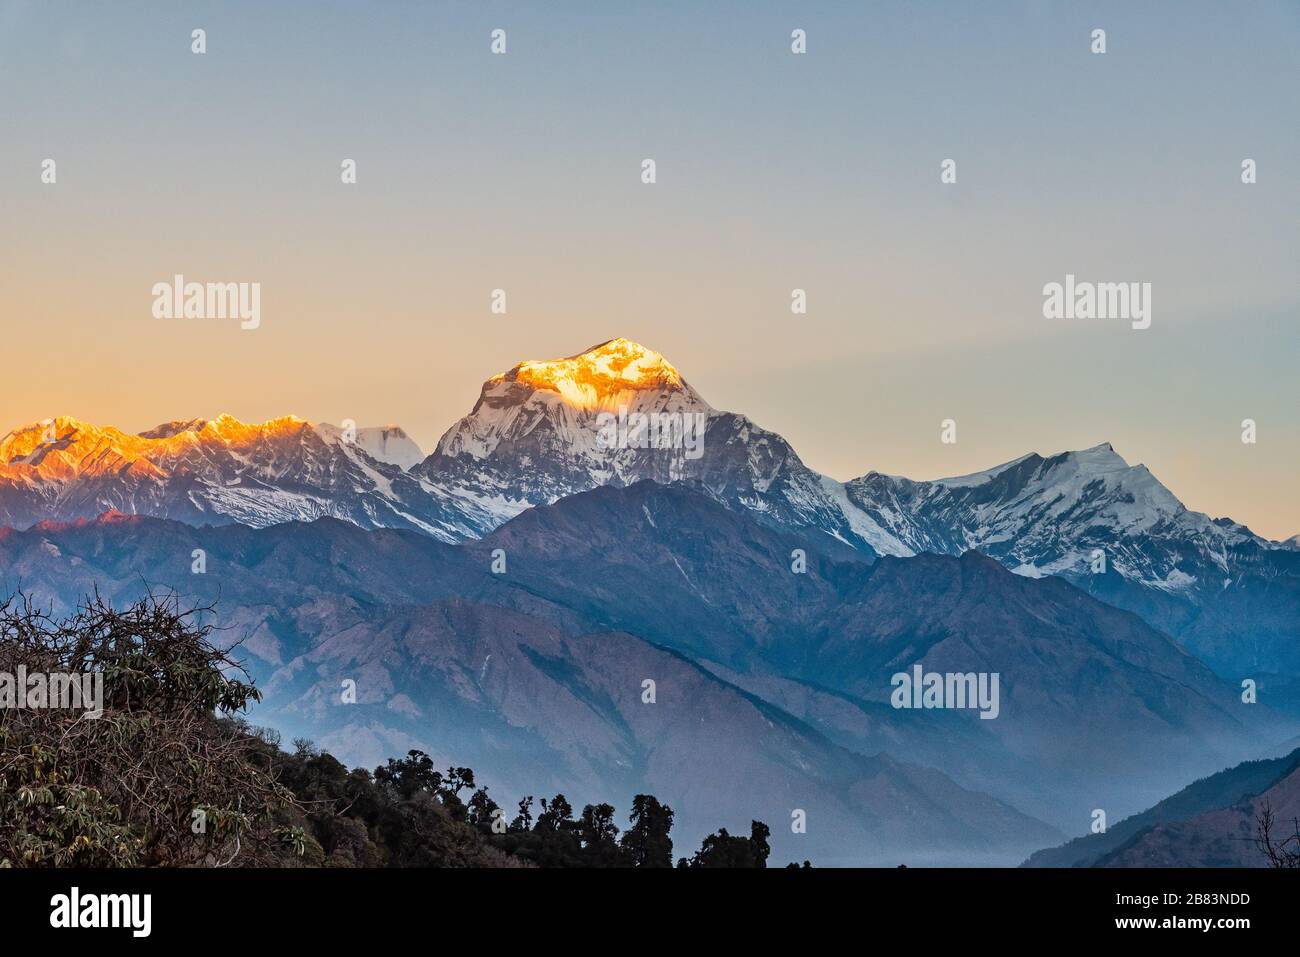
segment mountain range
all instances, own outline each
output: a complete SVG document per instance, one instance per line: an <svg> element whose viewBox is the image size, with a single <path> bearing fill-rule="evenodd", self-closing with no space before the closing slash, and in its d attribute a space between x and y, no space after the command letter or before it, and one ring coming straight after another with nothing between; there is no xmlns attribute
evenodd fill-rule
<svg viewBox="0 0 1300 957"><path fill-rule="evenodd" d="M800 807L825 826L804 843L778 836L782 850L831 862L888 862L1009 863L1083 826L1098 801L1115 816L1137 812L1184 782L1259 753L1300 730L1300 724L1268 707L1243 705L1237 691L1160 632L1058 579L1019 577L979 553L869 561L842 545L806 552L807 570L793 574L789 556L803 539L726 508L696 484L643 482L625 488L603 487L529 510L483 540L453 546L405 530L366 531L334 518L255 529L234 525L200 527L115 513L71 523L46 523L0 536L1 584L65 608L93 588L121 603L149 588L174 591L195 604L216 604L221 634L238 641L268 699L254 717L288 734L312 737L348 761L370 766L410 748L491 770L487 779L506 796L550 787L577 796L652 790L681 810L686 827L737 812L737 794L779 821ZM933 671L998 672L1001 682L1000 716L988 722L972 711L899 711L889 704L892 675L916 664ZM357 704L342 703L340 687L355 681ZM654 705L642 701L646 678L658 688ZM205 556L202 573L192 571L196 548Z"/></svg>
<svg viewBox="0 0 1300 957"><path fill-rule="evenodd" d="M245 656L267 699L253 717L287 734L311 737L349 763L370 767L411 748L477 768L502 802L562 790L574 801L619 799L648 790L672 805L689 840L723 819L772 821L774 853L832 863L1012 863L1086 829L1099 806L1115 821L1152 807L1184 784L1245 760L1274 757L1300 730L1300 549L1189 510L1143 466L1130 466L1107 444L1044 458L1032 453L981 473L925 483L871 472L844 484L807 468L787 442L739 414L714 410L662 355L619 338L565 359L523 362L485 382L477 402L426 457L398 426L362 430L286 417L251 426L228 417L174 421L137 435L61 417L17 429L0 441L0 586L66 608L94 589L120 603L157 588L216 609L212 622ZM997 720L968 709L898 709L891 701L893 676L919 666L929 672L999 676ZM806 835L782 825L797 809L808 814ZM1242 693L1245 678L1256 683L1257 704Z"/></svg>
<svg viewBox="0 0 1300 957"><path fill-rule="evenodd" d="M228 416L171 422L135 436L62 416L16 429L0 440L0 524L23 529L45 519L91 518L109 509L200 524L240 523L254 527L330 516L367 528L407 528L448 543L481 538L526 509L600 486L695 481L724 506L748 513L764 524L847 545L868 558L981 551L1023 576L1058 575L1171 634L1226 678L1263 681L1300 675L1300 550L1295 539L1273 542L1236 523L1189 510L1143 465L1130 466L1109 444L1045 457L1032 453L983 472L931 482L871 473L843 484L806 467L786 440L739 414L714 410L663 356L627 339L613 339L567 359L524 362L486 381L471 412L450 427L427 458L398 426L350 431L289 416L250 426ZM626 442L602 443L601 421L699 416L704 424L697 448L646 441L646 428Z"/></svg>
<svg viewBox="0 0 1300 957"><path fill-rule="evenodd" d="M745 827L750 817L782 823L801 809L810 821L806 836L775 826L774 852L826 863L1009 863L1061 838L1062 831L911 759L852 750L674 649L601 622L510 577L494 575L476 551L403 531L365 531L332 518L252 530L238 525L206 527L111 513L92 521L50 523L0 536L4 583L63 609L94 588L119 604L147 590L177 592L188 603L215 604L218 639L235 643L267 699L251 717L290 736L307 736L351 764L372 767L416 747L443 764L471 764L503 803L561 792L576 802L630 799L634 793L654 793L674 807L684 842L696 842L721 819ZM205 572L191 572L196 547L205 555ZM345 682L355 683L356 703L343 701ZM653 702L643 699L646 679L656 682ZM563 596L563 580L550 589Z"/></svg>

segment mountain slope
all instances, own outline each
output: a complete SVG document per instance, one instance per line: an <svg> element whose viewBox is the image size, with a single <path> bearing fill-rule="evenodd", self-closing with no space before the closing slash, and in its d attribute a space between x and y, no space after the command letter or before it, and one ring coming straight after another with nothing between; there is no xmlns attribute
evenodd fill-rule
<svg viewBox="0 0 1300 957"><path fill-rule="evenodd" d="M1266 867L1266 859L1256 844L1259 814L1267 806L1277 817L1277 827L1287 834L1296 834L1295 820L1300 819L1300 770L1295 770L1262 793L1231 806L1209 811L1183 821L1158 824L1098 861L1096 867ZM1274 832L1274 841L1282 836Z"/></svg>
<svg viewBox="0 0 1300 957"><path fill-rule="evenodd" d="M1255 835L1253 817L1242 831L1242 820L1227 821L1227 816L1214 813L1226 809L1239 809L1254 803L1251 799L1274 789L1300 772L1300 749L1278 758L1246 762L1197 781L1141 813L1115 823L1104 832L1077 838L1059 847L1042 850L1029 857L1023 867L1097 866L1122 859L1134 860L1134 866L1148 866L1139 860L1140 848L1167 841L1172 834L1180 834L1191 845L1190 834L1197 830L1216 833L1219 844L1208 859L1174 861L1167 855L1166 866L1213 866L1232 862L1242 866L1261 866L1262 862L1250 839ZM1219 859L1213 857L1224 853L1223 839L1243 846ZM1209 842L1195 842L1206 848Z"/></svg>
<svg viewBox="0 0 1300 957"><path fill-rule="evenodd" d="M253 530L236 527L205 529L119 517L68 527L44 526L0 540L1 583L69 599L96 583L112 597L129 597L145 582L159 582L222 604L222 618L269 669L297 675L318 642L339 635L354 656L393 607L462 602L508 611L566 635L624 634L691 658L716 678L794 716L840 747L944 768L964 788L986 792L1069 829L1083 829L1098 798L1116 815L1148 806L1183 781L1252 755L1261 745L1297 732L1266 705L1247 709L1234 692L1160 634L1059 580L1022 578L979 556L884 559L873 565L842 543L770 527L724 507L698 485L644 483L624 488L605 487L530 510L483 541L450 546L404 531L363 532L337 520ZM890 706L891 675L919 663L932 670L1000 673L1002 710L995 721L957 710L897 710ZM190 575L193 548L205 549L207 573ZM792 572L791 552L806 549L806 572ZM381 751L377 730L352 745Z"/></svg>
<svg viewBox="0 0 1300 957"><path fill-rule="evenodd" d="M198 528L146 518L109 515L97 521L46 525L0 536L0 568L6 587L18 581L41 598L73 601L93 583L119 603L149 587L169 587L216 606L220 637L241 646L268 697L252 717L291 736L309 736L350 762L371 765L410 748L481 769L499 802L511 803L524 793L565 792L575 803L600 798L625 802L637 791L652 791L677 809L684 840L693 844L720 821L758 816L772 823L774 853L828 863L1005 862L1060 834L990 797L959 786L942 774L893 757L858 755L676 653L624 631L594 630L572 613L489 571L474 552L403 531L366 532L335 519L254 530L236 526ZM796 835L783 825L797 808L807 813L808 833ZM193 575L192 554L202 548L207 569ZM653 704L642 699L647 677L657 686ZM355 703L344 702L348 682L355 682Z"/></svg>
<svg viewBox="0 0 1300 957"><path fill-rule="evenodd" d="M583 802L601 793L625 800L638 791L651 791L679 810L684 831L698 838L711 820L752 816L784 823L798 807L817 825L807 841L785 833L777 841L786 854L808 853L828 863L884 861L896 855L997 856L1047 829L988 797L960 789L943 775L889 759L852 755L774 708L729 686L683 658L621 632L565 633L518 612L453 600L367 619L323 640L271 676L266 692L283 705L273 714L278 724L311 728L322 743L352 751L358 742L421 740L443 755L471 755L513 799L524 789L560 790ZM354 675L361 693L357 706L340 706L335 688ZM655 681L656 701L644 702L642 681Z"/></svg>
<svg viewBox="0 0 1300 957"><path fill-rule="evenodd" d="M1176 784L1255 753L1263 725L1279 740L1291 725L1281 716L1242 704L1239 694L1171 641L1130 614L1101 603L1059 579L1027 580L972 552L958 558L929 555L867 563L840 546L827 551L808 536L761 526L686 485L643 483L623 489L604 488L526 512L483 541L462 546L486 561L493 548L506 552L511 580L603 626L627 629L701 660L718 674L801 714L837 740L862 749L921 756L973 786L993 790L1048 819L1086 821L1092 806L1080 797L1088 782L1107 777L1111 806L1129 811L1148 806ZM889 707L891 676L918 663L940 672L999 672L1003 711L995 721L947 711L900 713ZM800 546L808 553L806 573L791 572L791 552Z"/></svg>

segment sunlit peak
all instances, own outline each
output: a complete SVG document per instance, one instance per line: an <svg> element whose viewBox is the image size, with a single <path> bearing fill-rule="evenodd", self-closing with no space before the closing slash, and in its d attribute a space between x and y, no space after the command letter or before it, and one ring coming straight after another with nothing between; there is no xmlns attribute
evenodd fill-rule
<svg viewBox="0 0 1300 957"><path fill-rule="evenodd" d="M556 392L570 405L580 408L595 408L603 405L609 398L631 391L678 389L684 387L681 375L662 355L636 342L623 338L616 338L595 346L577 355L561 359L525 361L496 379L517 381L532 387Z"/></svg>

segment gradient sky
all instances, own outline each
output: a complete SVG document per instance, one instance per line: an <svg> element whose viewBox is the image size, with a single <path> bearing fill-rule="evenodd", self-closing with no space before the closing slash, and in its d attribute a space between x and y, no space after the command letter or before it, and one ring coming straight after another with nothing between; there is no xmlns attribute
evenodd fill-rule
<svg viewBox="0 0 1300 957"><path fill-rule="evenodd" d="M482 380L522 359L563 356L621 334L663 352L714 406L743 412L789 439L808 464L843 480L872 469L924 479L982 469L1032 450L1047 453L1110 441L1132 464L1143 462L1192 508L1235 518L1274 538L1300 533L1300 107L1300 3L863 3L84 3L0 1L0 310L7 375L0 390L0 430L63 413L136 432L166 420L229 413L252 421L292 412L314 421L400 422L426 450L476 400ZM179 272L193 281L260 281L263 327L153 320L150 286ZM1043 319L1041 287L1069 273L1091 280L1153 283L1154 325ZM809 315L790 314L791 288L808 290ZM507 29L509 54L490 55L489 31ZM509 315L489 313L489 292L507 289ZM342 158L358 161L358 185L339 183ZM808 30L808 54L789 53L792 28ZM939 422L956 418L959 443L940 444ZM1108 54L1089 53L1092 28L1107 29ZM1241 444L1240 421L1257 419L1259 444ZM640 184L642 158L658 161L658 184ZM1240 184L1242 158L1257 160L1259 183ZM940 185L939 163L957 160L958 184ZM57 159L58 185L39 182L44 157ZM207 29L208 53L189 52L194 27Z"/></svg>

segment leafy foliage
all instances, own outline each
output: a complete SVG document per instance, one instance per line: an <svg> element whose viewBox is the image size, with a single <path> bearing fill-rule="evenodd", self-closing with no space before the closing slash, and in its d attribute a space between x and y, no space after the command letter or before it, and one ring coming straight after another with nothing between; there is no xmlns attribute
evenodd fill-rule
<svg viewBox="0 0 1300 957"><path fill-rule="evenodd" d="M102 718L92 719L83 710L6 708L0 712L0 865L42 864L91 866L225 864L242 853L248 863L276 844L281 822L276 812L292 799L258 755L266 744L239 722L224 720L260 697L237 664L207 640L211 629L197 623L197 612L181 612L174 601L149 597L119 612L95 596L67 617L57 620L22 597L0 604L0 672L62 674L103 672Z"/></svg>
<svg viewBox="0 0 1300 957"><path fill-rule="evenodd" d="M415 750L372 771L349 768L303 739L285 754L275 733L250 727L238 714L261 696L231 653L212 644L203 609L181 611L174 598L147 598L118 612L96 595L71 614L59 620L22 597L0 604L0 673L103 673L103 716L95 720L78 709L0 709L0 867L24 866L593 867L671 867L673 810L648 794L634 796L627 832L621 833L612 804L587 804L578 814L563 794L541 799L536 815L531 794L519 801L512 821L466 767L435 768L428 754ZM687 865L694 867L765 867L768 852L766 826L754 821L749 839L730 836L725 829L709 837Z"/></svg>

